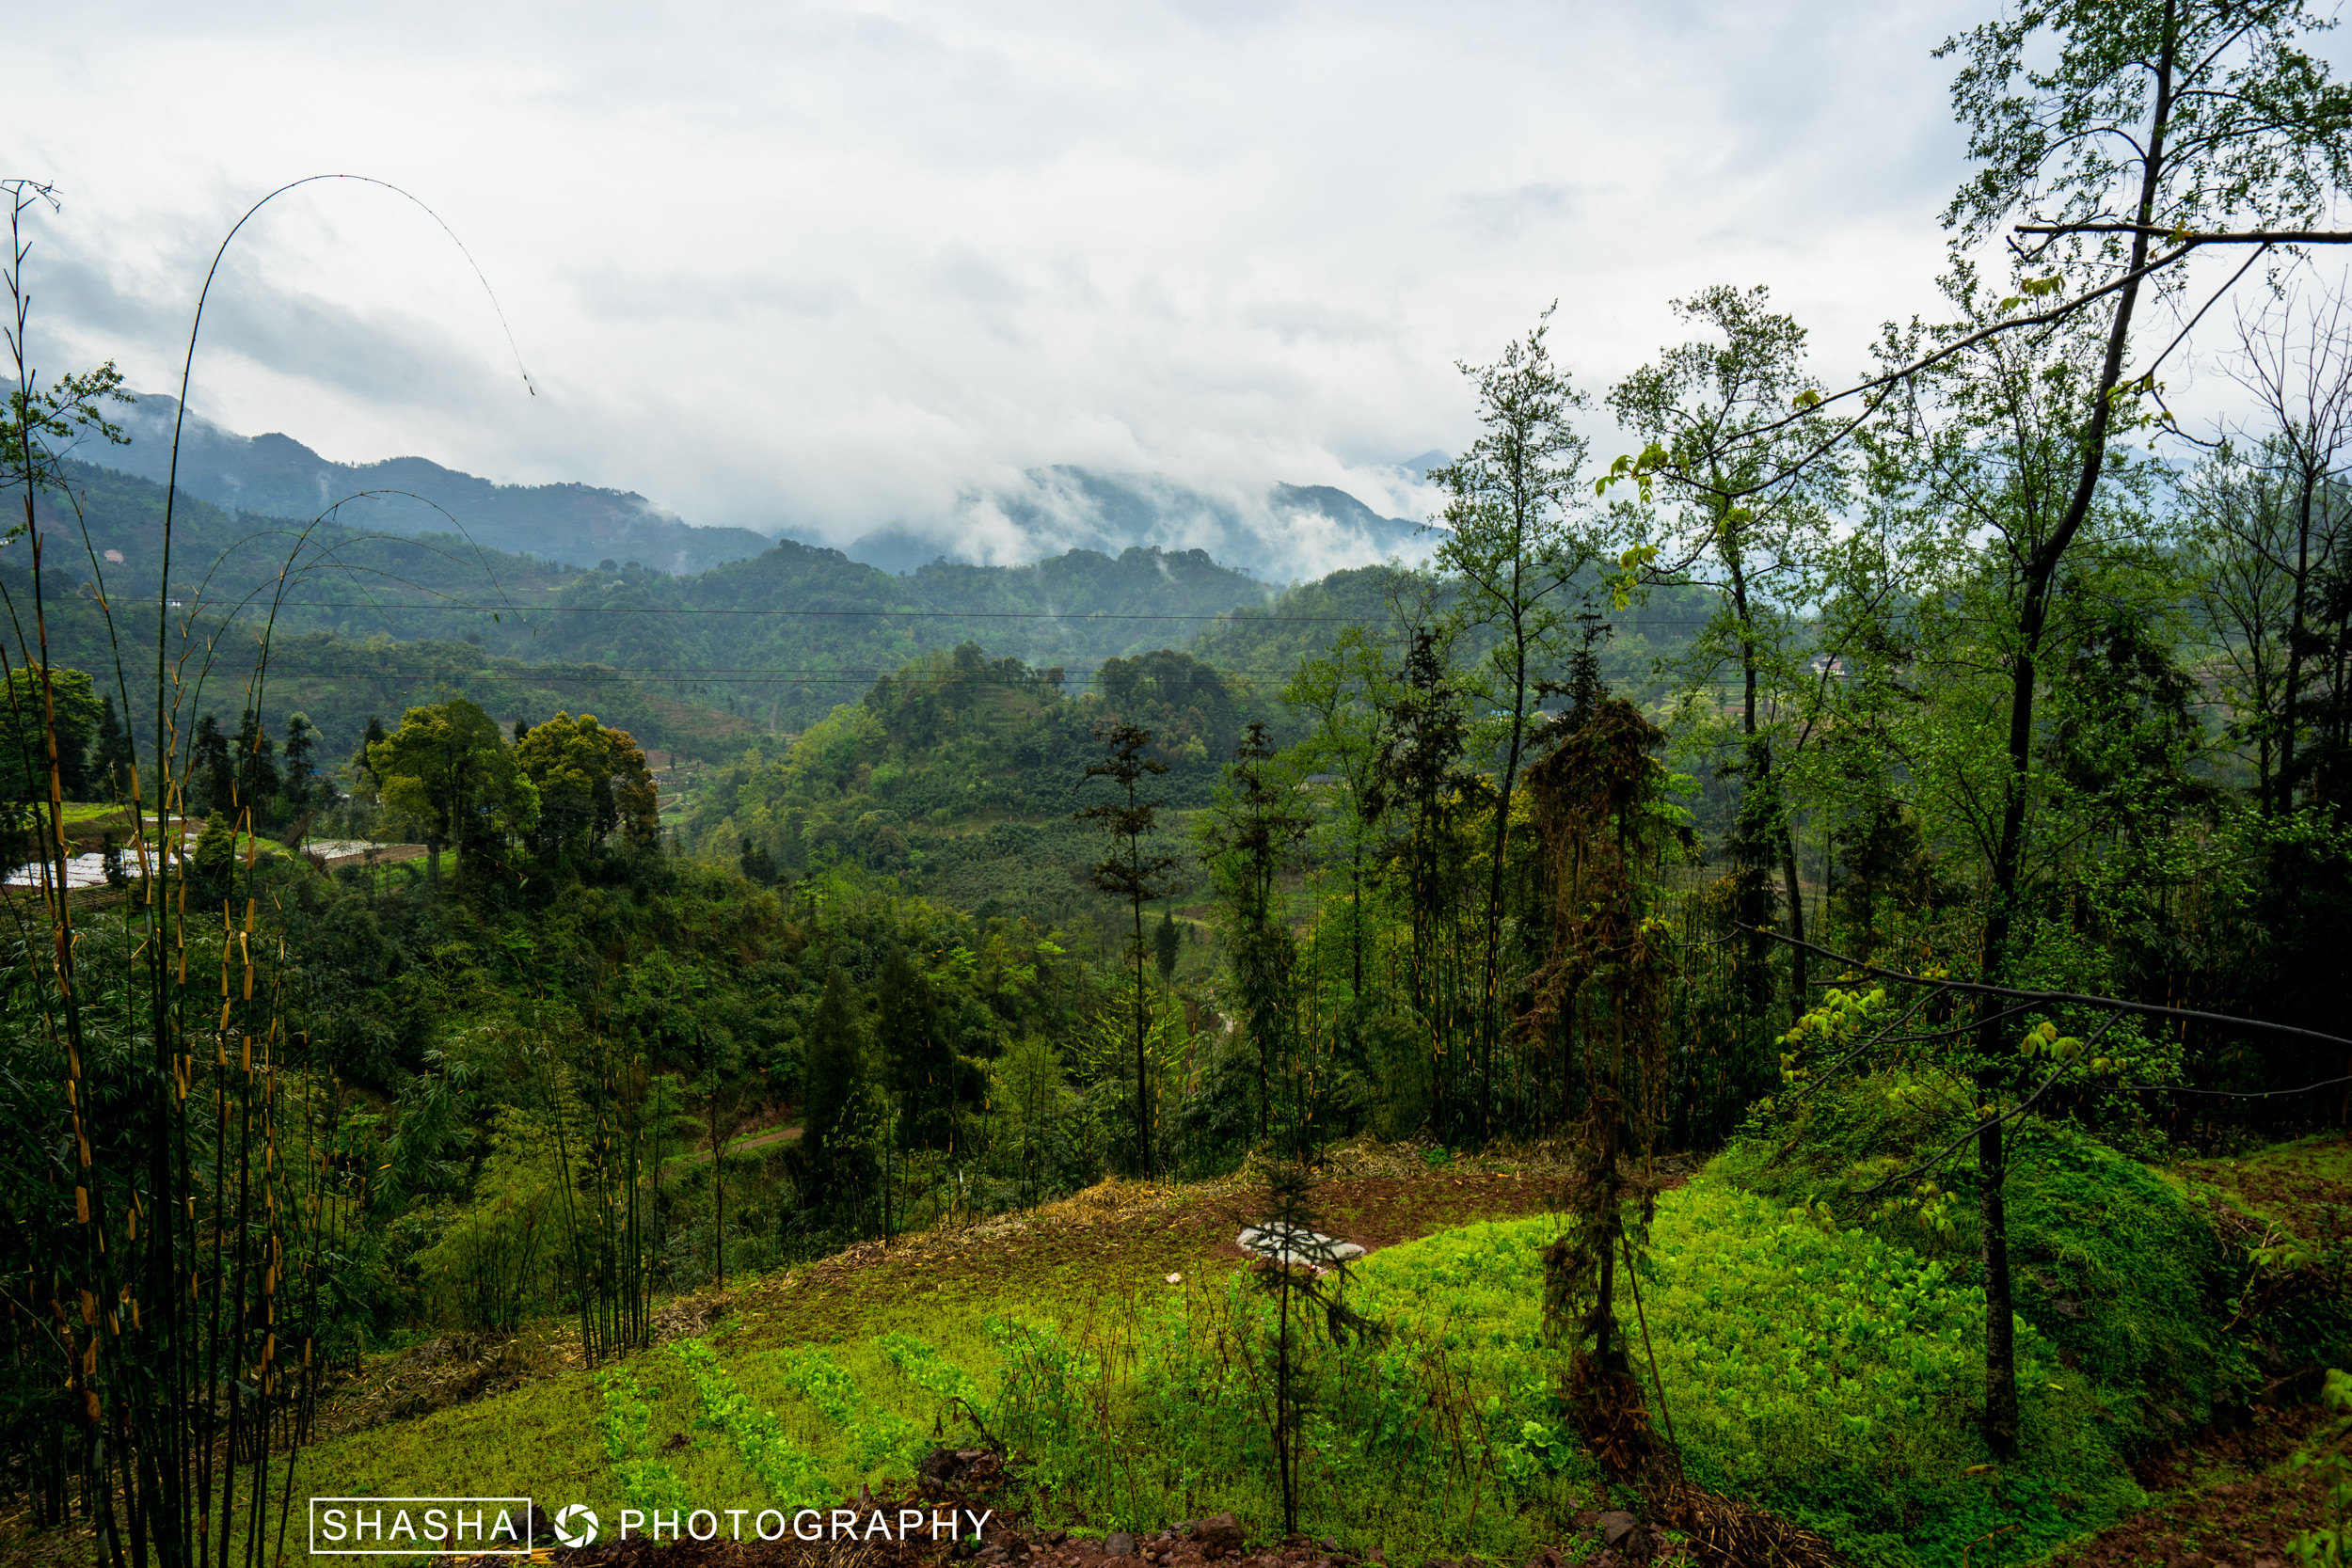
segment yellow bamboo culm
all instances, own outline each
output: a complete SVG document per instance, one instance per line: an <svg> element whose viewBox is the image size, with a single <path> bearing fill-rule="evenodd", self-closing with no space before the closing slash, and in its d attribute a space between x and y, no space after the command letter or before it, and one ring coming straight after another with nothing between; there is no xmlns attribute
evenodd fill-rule
<svg viewBox="0 0 2352 1568"><path fill-rule="evenodd" d="M87 1189L78 1184L75 1189L77 1222L87 1224L90 1220Z"/></svg>

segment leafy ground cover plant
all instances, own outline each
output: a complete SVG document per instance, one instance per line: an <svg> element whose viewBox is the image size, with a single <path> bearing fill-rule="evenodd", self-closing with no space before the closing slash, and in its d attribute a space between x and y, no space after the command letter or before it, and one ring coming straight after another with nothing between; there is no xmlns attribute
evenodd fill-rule
<svg viewBox="0 0 2352 1568"><path fill-rule="evenodd" d="M2169 1173L2060 1124L2026 1117L2013 1128L2006 1201L2018 1312L2091 1380L2125 1449L2136 1452L2182 1437L2289 1367L2343 1357L2346 1323L2324 1260L2325 1242L2297 1243L2302 1210L2251 1221L2206 1182L2226 1176L2268 1192L2262 1167L2224 1171L2215 1163ZM1822 1202L1846 1225L1860 1227L1944 1264L1962 1285L1981 1280L1981 1251L1973 1156L1875 1198L1860 1196L1966 1128L1966 1087L1944 1074L1896 1070L1819 1086L1795 1115L1760 1115L1709 1168L1717 1176L1782 1203ZM2296 1168L2290 1190L2308 1190L2313 1175Z"/></svg>
<svg viewBox="0 0 2352 1568"><path fill-rule="evenodd" d="M2311 1468L2325 1487L2325 1514L2319 1526L2299 1538L2295 1544L2307 1563L2337 1568L2352 1552L2352 1376L2332 1368L2327 1374L2324 1397L2328 1405L2338 1414L2323 1429L2312 1449L2297 1453L2290 1463L2296 1469Z"/></svg>
<svg viewBox="0 0 2352 1568"><path fill-rule="evenodd" d="M804 1348L786 1354L784 1361L786 1386L813 1407L844 1436L850 1464L862 1473L884 1465L903 1473L929 1447L922 1431L912 1421L878 1402L862 1390L857 1381L825 1349Z"/></svg>
<svg viewBox="0 0 2352 1568"><path fill-rule="evenodd" d="M777 1506L788 1511L826 1505L834 1497L816 1460L792 1441L775 1417L746 1400L707 1343L698 1339L683 1339L673 1345L671 1353L686 1369L701 1397L706 1417L728 1436Z"/></svg>
<svg viewBox="0 0 2352 1568"><path fill-rule="evenodd" d="M623 1495L632 1507L650 1513L658 1509L676 1511L685 1507L686 1489L674 1470L651 1456L650 1429L652 1413L633 1377L622 1369L612 1370L599 1379L605 1405L604 1433L606 1450L623 1488Z"/></svg>
<svg viewBox="0 0 2352 1568"><path fill-rule="evenodd" d="M2042 1549L2140 1501L2100 1418L2089 1379L2061 1366L2056 1345L2027 1323L2018 1333L2032 1436L2014 1465L1993 1466L1972 1422L1982 1398L1981 1295L1942 1264L1867 1231L1841 1227L1819 1209L1785 1206L1707 1176L1661 1198L1644 1289L1663 1402L1693 1480L1798 1518L1861 1562L1957 1562L1963 1544L1987 1530L2015 1524L2017 1550ZM1455 1354L1480 1398L1494 1402L1493 1429L1518 1433L1514 1470L1563 1466L1546 1383L1538 1249L1549 1238L1543 1219L1478 1224L1382 1252L1364 1265L1362 1306Z"/></svg>
<svg viewBox="0 0 2352 1568"><path fill-rule="evenodd" d="M1271 1426L1260 1386L1279 1330L1277 1306L1238 1275L1139 1310L1107 1311L1057 1324L997 1323L1000 1388L985 1420L1013 1449L1040 1505L1088 1526L1120 1529L1230 1511L1256 1529L1274 1529L1284 1513ZM1523 1559L1564 1532L1576 1502L1567 1482L1591 1475L1530 1465L1513 1408L1473 1382L1443 1344L1402 1340L1342 1345L1319 1337L1292 1346L1313 1395L1299 1412L1298 1530L1362 1550L1377 1545L1402 1557L1475 1555Z"/></svg>

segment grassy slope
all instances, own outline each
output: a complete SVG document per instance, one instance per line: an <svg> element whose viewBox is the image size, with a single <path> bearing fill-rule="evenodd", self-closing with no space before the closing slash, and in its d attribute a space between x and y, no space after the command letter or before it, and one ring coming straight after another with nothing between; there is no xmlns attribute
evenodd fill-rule
<svg viewBox="0 0 2352 1568"><path fill-rule="evenodd" d="M1165 1279L1175 1272L1198 1286L1241 1266L1234 1232L1252 1216L1248 1194L1216 1184L1153 1189L1112 1181L1025 1219L864 1246L809 1268L742 1283L726 1296L726 1314L709 1341L743 1393L820 1459L840 1494L878 1473L850 1464L850 1437L788 1386L792 1358L803 1346L822 1346L850 1374L872 1407L917 1424L927 1443L942 1403L891 1367L880 1341L891 1333L917 1335L989 1392L996 1366L984 1323L992 1317L1057 1321L1126 1300L1152 1301L1184 1289ZM479 1490L532 1494L550 1507L585 1500L610 1519L625 1500L606 1448L601 1375L580 1367L560 1325L547 1325L542 1376L522 1386L447 1409L329 1438L298 1456L295 1495L434 1495ZM1549 1189L1533 1177L1475 1168L1467 1171L1355 1179L1326 1189L1330 1223L1351 1235L1391 1242L1485 1217L1540 1210ZM765 1494L732 1440L707 1423L687 1370L673 1349L658 1348L622 1363L652 1411L649 1433L655 1453L697 1497L750 1498Z"/></svg>
<svg viewBox="0 0 2352 1568"><path fill-rule="evenodd" d="M2029 1452L2008 1471L1982 1469L1966 1419L1981 1307L1936 1264L1859 1229L1832 1227L1709 1175L1661 1199L1645 1301L1668 1404L1695 1477L1818 1525L1859 1561L1956 1561L1967 1542L2008 1525L2001 1561L2014 1562L2105 1527L2120 1542L2209 1502L2225 1510L2245 1466L2180 1479L2142 1464L2153 1498L2136 1487L2087 1375L2061 1367L2047 1339L2027 1336ZM803 1270L741 1283L705 1341L751 1407L772 1415L778 1441L813 1458L836 1494L906 1467L907 1456L957 1431L943 1400L892 1363L890 1336L915 1335L989 1396L1001 1364L986 1325L992 1317L1060 1324L1066 1332L1213 1296L1242 1259L1231 1237L1254 1206L1249 1190L1231 1184L1153 1189L1111 1182L1028 1217L858 1248ZM596 1373L577 1366L564 1323L538 1328L540 1375L504 1393L328 1438L299 1457L295 1495L530 1492L548 1507L587 1500L610 1520L628 1502L607 1418L635 1396L645 1405L637 1455L681 1496L735 1503L770 1495L736 1433L712 1421L686 1361L672 1344ZM1498 1402L1499 1432L1547 1415L1533 1247L1552 1232L1546 1210L1549 1181L1497 1164L1434 1172L1393 1163L1322 1189L1332 1229L1384 1247L1363 1267L1365 1303L1420 1324ZM2190 1167L2195 1181L2263 1196L2278 1212L2337 1221L2352 1145L2337 1137ZM866 1414L854 1432L810 1394L810 1368L846 1371Z"/></svg>

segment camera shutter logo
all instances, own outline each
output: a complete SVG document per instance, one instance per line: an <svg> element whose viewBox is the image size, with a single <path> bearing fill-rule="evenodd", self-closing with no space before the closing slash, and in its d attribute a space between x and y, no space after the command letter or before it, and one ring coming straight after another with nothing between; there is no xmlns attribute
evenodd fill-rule
<svg viewBox="0 0 2352 1568"><path fill-rule="evenodd" d="M554 1517L553 1528L559 1544L568 1548L580 1548L590 1545L596 1540L599 1529L599 1518L587 1505L572 1504L560 1511Z"/></svg>

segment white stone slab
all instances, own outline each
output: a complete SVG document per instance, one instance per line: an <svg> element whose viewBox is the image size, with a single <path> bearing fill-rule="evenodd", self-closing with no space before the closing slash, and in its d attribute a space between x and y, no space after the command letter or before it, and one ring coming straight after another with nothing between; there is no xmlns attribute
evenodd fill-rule
<svg viewBox="0 0 2352 1568"><path fill-rule="evenodd" d="M1237 1244L1247 1251L1283 1264L1303 1264L1325 1266L1348 1261L1365 1255L1365 1249L1359 1244L1300 1227L1289 1227L1272 1220L1245 1227L1237 1237Z"/></svg>

